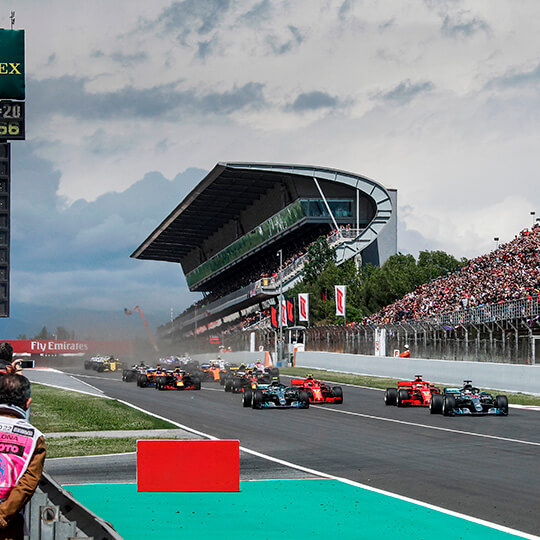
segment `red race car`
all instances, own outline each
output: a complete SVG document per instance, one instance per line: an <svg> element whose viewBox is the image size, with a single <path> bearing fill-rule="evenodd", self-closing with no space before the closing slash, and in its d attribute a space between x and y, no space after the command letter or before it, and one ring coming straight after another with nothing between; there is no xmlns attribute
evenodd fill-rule
<svg viewBox="0 0 540 540"><path fill-rule="evenodd" d="M305 379L293 379L291 382L291 387L301 387L307 391L310 403L343 403L343 392L341 386L330 386L325 383L315 379L311 376L309 376Z"/></svg>
<svg viewBox="0 0 540 540"><path fill-rule="evenodd" d="M432 394L440 394L440 389L436 387L432 384L423 380L421 375L415 375L414 381L399 381L396 388L387 388L384 395L384 400L386 405L397 405L398 407L415 406L422 406L427 407L430 405Z"/></svg>

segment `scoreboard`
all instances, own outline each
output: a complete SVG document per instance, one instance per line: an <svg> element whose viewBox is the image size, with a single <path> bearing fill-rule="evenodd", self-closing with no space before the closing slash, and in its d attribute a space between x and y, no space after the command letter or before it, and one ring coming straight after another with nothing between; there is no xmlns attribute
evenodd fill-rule
<svg viewBox="0 0 540 540"><path fill-rule="evenodd" d="M0 140L25 140L25 102L10 100L0 100Z"/></svg>

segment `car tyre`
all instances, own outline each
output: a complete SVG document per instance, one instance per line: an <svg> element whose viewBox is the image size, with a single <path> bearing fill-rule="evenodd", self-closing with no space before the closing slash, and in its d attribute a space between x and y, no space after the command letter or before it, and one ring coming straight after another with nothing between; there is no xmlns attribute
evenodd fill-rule
<svg viewBox="0 0 540 540"><path fill-rule="evenodd" d="M443 406L443 398L444 397L439 394L432 394L430 403L429 407L431 415L432 414L442 414Z"/></svg>
<svg viewBox="0 0 540 540"><path fill-rule="evenodd" d="M456 404L455 398L452 396L444 396L443 400L442 409L442 414L445 416L453 416L455 415L455 411L454 411Z"/></svg>
<svg viewBox="0 0 540 540"><path fill-rule="evenodd" d="M261 408L261 405L263 401L263 394L261 390L255 390L253 393L251 405L253 409L257 409Z"/></svg>
<svg viewBox="0 0 540 540"><path fill-rule="evenodd" d="M386 405L388 406L397 405L397 401L398 393L396 389L394 388L387 388L384 395L384 400Z"/></svg>
<svg viewBox="0 0 540 540"><path fill-rule="evenodd" d="M508 415L509 409L508 403L508 399L506 395L497 395L495 399L495 407L499 408L501 411L501 415L505 415L504 416Z"/></svg>
<svg viewBox="0 0 540 540"><path fill-rule="evenodd" d="M308 391L303 390L299 392L299 400L302 404L302 407L300 408L305 408L305 409L309 408L309 396L307 392Z"/></svg>
<svg viewBox="0 0 540 540"><path fill-rule="evenodd" d="M406 407L406 403L404 403L405 401L409 399L409 394L407 390L403 389L399 389L397 393L397 406L400 407Z"/></svg>
<svg viewBox="0 0 540 540"><path fill-rule="evenodd" d="M243 395L242 401L243 405L243 407L251 407L252 403L253 393L251 389L246 389Z"/></svg>
<svg viewBox="0 0 540 540"><path fill-rule="evenodd" d="M339 404L343 403L343 391L341 387L339 386L335 386L334 388L333 386L333 391L335 399L335 403L339 403Z"/></svg>
<svg viewBox="0 0 540 540"><path fill-rule="evenodd" d="M232 392L233 384L232 386L232 382L229 378L225 383L224 388L225 392Z"/></svg>

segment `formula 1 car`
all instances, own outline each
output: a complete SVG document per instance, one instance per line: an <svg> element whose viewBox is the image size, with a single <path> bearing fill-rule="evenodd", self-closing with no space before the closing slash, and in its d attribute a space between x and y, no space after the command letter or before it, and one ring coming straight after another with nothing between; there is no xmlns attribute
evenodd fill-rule
<svg viewBox="0 0 540 540"><path fill-rule="evenodd" d="M298 387L306 391L308 395L310 403L343 403L343 392L341 386L331 386L325 383L315 379L309 375L306 379L292 379L291 384L292 387Z"/></svg>
<svg viewBox="0 0 540 540"><path fill-rule="evenodd" d="M420 406L427 407L430 405L433 395L440 394L440 389L428 382L423 380L421 375L415 375L414 381L399 381L396 388L387 388L384 395L384 401L387 406L396 405L399 407L414 406Z"/></svg>
<svg viewBox="0 0 540 540"><path fill-rule="evenodd" d="M155 376L155 388L160 391L167 390L201 390L201 380L198 376L193 376L186 372L179 369L176 369L172 371L168 370L160 373Z"/></svg>
<svg viewBox="0 0 540 540"><path fill-rule="evenodd" d="M155 384L156 372L158 371L157 368L147 367L143 367L145 368L140 369L137 375L136 380L137 386L142 388L156 385Z"/></svg>
<svg viewBox="0 0 540 540"><path fill-rule="evenodd" d="M93 357L89 360L86 360L84 364L85 369L92 369L98 372L113 372L118 371L122 368L122 364L118 359L111 355L105 356L97 356Z"/></svg>
<svg viewBox="0 0 540 540"><path fill-rule="evenodd" d="M430 405L430 410L431 414L443 414L444 416L467 415L494 415L507 416L509 411L507 395L498 395L495 397L489 393L472 386L471 380L465 380L462 388L444 388L444 395L434 395Z"/></svg>
<svg viewBox="0 0 540 540"><path fill-rule="evenodd" d="M254 390L248 389L244 392L243 399L243 406L247 407L251 406L253 409L268 408L309 408L309 397L306 391L298 387L289 387L278 382L274 382Z"/></svg>
<svg viewBox="0 0 540 540"><path fill-rule="evenodd" d="M200 368L203 378L202 380L210 382L220 382L220 376L221 370L218 364L213 363L208 364L201 364Z"/></svg>

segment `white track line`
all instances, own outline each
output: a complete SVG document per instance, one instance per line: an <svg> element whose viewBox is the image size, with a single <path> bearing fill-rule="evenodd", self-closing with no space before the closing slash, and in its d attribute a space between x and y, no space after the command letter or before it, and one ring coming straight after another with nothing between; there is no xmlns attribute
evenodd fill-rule
<svg viewBox="0 0 540 540"><path fill-rule="evenodd" d="M105 377L93 375L81 374L66 372L60 372L73 377L81 377L95 379L108 381L117 382L124 382L120 379L114 379L109 377Z"/></svg>
<svg viewBox="0 0 540 540"><path fill-rule="evenodd" d="M69 456L53 458L47 458L46 462L48 463L52 461L63 460L81 459L92 458L113 457L117 456L130 455L136 455L136 452L122 452L124 453L102 454L98 455L78 456Z"/></svg>
<svg viewBox="0 0 540 540"><path fill-rule="evenodd" d="M540 540L540 537L467 515L456 512L421 501L359 483L349 479L335 476L313 469L305 467L240 446L240 450L246 453L298 470L324 478L332 479L353 486L401 500L471 522L478 524L523 538L530 540ZM211 440L220 440L218 438L174 421L144 409L124 400L116 400L119 402L154 417L168 422L189 432L193 433ZM421 427L431 427L419 424L375 417L371 417L377 419L413 425ZM369 417L369 415L363 415L359 413L348 413L345 411L338 411L318 406L314 406L326 410L350 414ZM540 445L539 443L529 443L531 442L500 438L503 440L535 445ZM430 428L460 433L459 431L445 428ZM481 436L483 435L465 432L460 432L469 435ZM492 436L482 436L489 438L498 438ZM107 396L102 396L110 399L114 399Z"/></svg>
<svg viewBox="0 0 540 540"><path fill-rule="evenodd" d="M540 537L467 515L456 512L414 499L359 483L349 479L335 476L313 469L299 465L277 458L240 446L240 450L244 452L282 465L291 468L323 478L335 480L349 485L394 498L471 522L520 537L530 540L540 540ZM126 401L118 400L120 402L135 409L155 417L169 422L185 430L207 438L211 440L219 440L217 437L204 433L184 425L151 412Z"/></svg>
<svg viewBox="0 0 540 540"><path fill-rule="evenodd" d="M370 390L384 392L384 389L353 384L326 380L324 379L318 379L323 382L328 383L333 385L337 385ZM540 406L530 405L509 404L510 408L522 409L527 410L536 411L540 412ZM282 377L297 378L301 379L302 377L298 376L282 375ZM349 372L337 372L335 373L352 374ZM529 395L538 396L539 394L527 394ZM438 384L447 384L445 383L435 383ZM514 393L516 391L508 391Z"/></svg>
<svg viewBox="0 0 540 540"><path fill-rule="evenodd" d="M466 431L427 425L377 416L331 408L318 405L310 405L311 407L330 412L355 416L376 420L395 423L428 429L453 433L497 440L535 446L540 446L540 443L536 442L521 440L471 432Z"/></svg>
<svg viewBox="0 0 540 540"><path fill-rule="evenodd" d="M72 375L69 375L72 379L91 388L96 391L100 394L101 394L105 393L103 391L88 383L84 381L77 379L76 376Z"/></svg>
<svg viewBox="0 0 540 540"><path fill-rule="evenodd" d="M114 400L114 398L109 397L103 394L97 394L67 387L41 382L36 381L31 383L50 387L54 388L83 394L91 396L96 397L112 400Z"/></svg>

